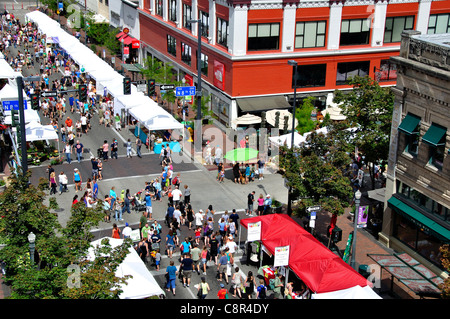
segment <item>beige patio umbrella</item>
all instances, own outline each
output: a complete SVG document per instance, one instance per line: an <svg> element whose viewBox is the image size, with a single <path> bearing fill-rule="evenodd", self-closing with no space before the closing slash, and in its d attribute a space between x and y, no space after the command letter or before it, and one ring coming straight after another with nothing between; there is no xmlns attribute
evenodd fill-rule
<svg viewBox="0 0 450 319"><path fill-rule="evenodd" d="M289 116L288 123L288 129L291 130L292 128L292 113L287 110L281 109L272 109L274 110L267 111L266 114L266 122L275 127L276 116L276 112L280 112L278 128L281 129L285 128L284 127L285 121L285 116ZM297 127L298 123L297 119L295 119L295 127Z"/></svg>
<svg viewBox="0 0 450 319"><path fill-rule="evenodd" d="M233 122L236 125L246 125L257 124L261 123L261 117L251 114L248 113L235 119Z"/></svg>

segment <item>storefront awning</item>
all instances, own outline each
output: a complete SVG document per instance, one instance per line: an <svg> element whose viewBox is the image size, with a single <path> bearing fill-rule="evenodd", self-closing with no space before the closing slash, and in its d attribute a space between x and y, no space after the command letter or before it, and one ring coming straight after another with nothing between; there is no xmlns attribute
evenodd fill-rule
<svg viewBox="0 0 450 319"><path fill-rule="evenodd" d="M119 38L125 35L127 35L122 31L120 32L116 35L116 38Z"/></svg>
<svg viewBox="0 0 450 319"><path fill-rule="evenodd" d="M446 132L446 128L439 126L435 124L432 124L428 130L422 138L422 140L436 147L440 146L445 144L445 141L441 142L442 138L445 136Z"/></svg>
<svg viewBox="0 0 450 319"><path fill-rule="evenodd" d="M388 206L392 209L423 229L425 233L430 233L434 236L445 242L450 242L450 231L442 226L436 222L427 217L423 214L394 196L392 196L388 201Z"/></svg>
<svg viewBox="0 0 450 319"><path fill-rule="evenodd" d="M420 117L414 115L410 113L408 113L403 120L398 128L400 130L407 134L411 135L414 134L418 134L418 132L416 129L420 121Z"/></svg>
<svg viewBox="0 0 450 319"><path fill-rule="evenodd" d="M263 97L243 98L235 99L242 112L263 111L275 109L289 109L293 107L289 104L284 96L267 96Z"/></svg>
<svg viewBox="0 0 450 319"><path fill-rule="evenodd" d="M132 43L133 39L133 38L129 36L125 36L127 37L122 38L122 42L126 45L128 45Z"/></svg>

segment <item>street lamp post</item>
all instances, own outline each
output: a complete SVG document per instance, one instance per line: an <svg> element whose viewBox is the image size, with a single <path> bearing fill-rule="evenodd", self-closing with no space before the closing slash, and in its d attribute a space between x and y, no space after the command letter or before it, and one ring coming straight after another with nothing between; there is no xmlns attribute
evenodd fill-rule
<svg viewBox="0 0 450 319"><path fill-rule="evenodd" d="M360 201L361 197L361 193L359 189L355 192L355 204L354 223L353 240L352 247L352 251L350 265L353 269L357 271L356 266L355 257L356 259L356 247L357 229Z"/></svg>
<svg viewBox="0 0 450 319"><path fill-rule="evenodd" d="M34 264L35 260L34 262L35 245L35 243L36 235L32 232L28 235L29 246L30 252L30 259L33 264Z"/></svg>
<svg viewBox="0 0 450 319"><path fill-rule="evenodd" d="M197 23L197 35L198 39L197 56L197 85L196 90L197 112L195 128L196 131L195 136L194 146L196 152L201 152L201 148L202 142L201 138L202 134L202 121L201 106L202 86L201 63L201 40L202 24L200 19L194 20L187 20L188 23Z"/></svg>
<svg viewBox="0 0 450 319"><path fill-rule="evenodd" d="M288 64L292 66L293 66L293 71L294 93L294 100L293 104L292 121L291 142L291 149L292 151L294 147L295 127L295 121L296 105L296 101L297 79L297 67L298 63L294 60L288 60ZM291 195L292 191L292 186L289 186L288 194L287 213L289 215L293 214L292 213Z"/></svg>

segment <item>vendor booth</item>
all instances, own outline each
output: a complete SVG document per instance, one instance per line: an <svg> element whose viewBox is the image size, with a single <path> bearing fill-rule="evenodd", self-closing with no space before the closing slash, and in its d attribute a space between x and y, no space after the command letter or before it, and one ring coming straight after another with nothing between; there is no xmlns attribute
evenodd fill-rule
<svg viewBox="0 0 450 319"><path fill-rule="evenodd" d="M315 294L335 292L359 286L363 288L371 284L361 275L321 243L312 235L299 225L290 217L284 214L272 214L243 219L239 222L247 229L255 223L259 223L260 233L259 240L264 250L274 256L278 247L289 247L288 269L293 271L298 278Z"/></svg>
<svg viewBox="0 0 450 319"><path fill-rule="evenodd" d="M165 298L165 292L160 287L146 266L133 247L130 246L128 254L118 268L115 274L118 277L123 277L129 275L133 276L128 279L126 283L121 286L122 292L119 296L120 299L143 299L155 296L161 298ZM101 241L108 237L105 237L92 242L89 251L89 259L95 259L93 247L101 246ZM123 239L108 238L110 244L112 248L119 246L123 243Z"/></svg>

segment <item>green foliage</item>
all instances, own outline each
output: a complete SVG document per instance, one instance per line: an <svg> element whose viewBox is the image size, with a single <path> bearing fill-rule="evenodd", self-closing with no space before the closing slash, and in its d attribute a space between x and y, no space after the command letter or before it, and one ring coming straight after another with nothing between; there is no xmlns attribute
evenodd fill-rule
<svg viewBox="0 0 450 319"><path fill-rule="evenodd" d="M314 98L310 97L307 97L303 102L303 103L297 106L296 109L295 116L298 122L298 124L296 128L299 133L302 134L309 132L315 129L316 125L315 121L311 120L311 113L314 108L315 108L313 104Z"/></svg>
<svg viewBox="0 0 450 319"><path fill-rule="evenodd" d="M2 214L0 221L0 237L6 239L6 246L0 250L0 259L6 263L6 276L2 278L11 288L11 298L18 299L117 298L120 292L120 285L125 282L127 278L115 278L115 271L125 257L131 244L130 240L113 249L109 244L101 248L102 257L95 261L86 259L93 235L89 232L91 228L97 226L103 215L101 202L94 208L88 208L82 203L73 206L70 219L64 229L59 223L55 214L51 213L49 208L43 204L46 196L42 189L44 181L37 187L28 183L30 172L23 176L19 168L18 176L12 175L9 179L10 184L0 196L0 210ZM80 265L81 288L71 288L68 283L70 273L67 268L72 265ZM27 238L31 231L36 235L34 265L30 257L30 245Z"/></svg>
<svg viewBox="0 0 450 319"><path fill-rule="evenodd" d="M364 77L356 76L350 79L349 84L353 86L353 90L345 93L336 89L333 101L336 103L341 103L342 114L346 116L350 126L357 128L354 141L359 150L365 157L366 162L373 163L387 159L389 151L390 135L392 116L394 101L394 96L390 88L380 87L379 84L368 76ZM374 179L373 171L370 171L372 178L372 184L374 187Z"/></svg>
<svg viewBox="0 0 450 319"><path fill-rule="evenodd" d="M314 205L321 205L324 210L334 214L340 215L344 213L344 209L349 206L353 193L349 178L345 174L345 169L350 161L349 155L336 146L335 139L337 133L333 130L326 135L313 132L308 137L309 145L298 148L290 149L283 146L280 150L280 160L279 165L284 171L284 175L287 180L287 185L293 187L293 194L301 199L297 209L294 213L301 215L305 214L306 207Z"/></svg>

